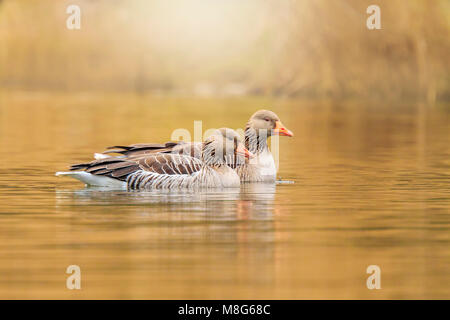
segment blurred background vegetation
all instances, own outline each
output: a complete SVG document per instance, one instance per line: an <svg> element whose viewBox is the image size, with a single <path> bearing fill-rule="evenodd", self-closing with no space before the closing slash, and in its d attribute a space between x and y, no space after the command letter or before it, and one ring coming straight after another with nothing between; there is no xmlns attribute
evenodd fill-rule
<svg viewBox="0 0 450 320"><path fill-rule="evenodd" d="M139 0L39 0L0 0L0 87L7 90L100 91L150 92L174 95L185 94L216 96L243 95L261 95L318 98L347 98L422 99L432 103L437 100L450 100L450 0L279 0L222 0L157 1ZM81 6L81 30L67 30L66 25L66 8L70 3ZM367 30L366 25L366 7L375 3L381 7L381 30Z"/></svg>

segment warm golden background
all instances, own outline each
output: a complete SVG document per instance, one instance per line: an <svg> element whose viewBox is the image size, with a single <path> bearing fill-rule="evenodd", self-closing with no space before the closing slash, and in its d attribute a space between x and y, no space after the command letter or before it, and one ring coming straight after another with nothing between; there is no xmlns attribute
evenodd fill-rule
<svg viewBox="0 0 450 320"><path fill-rule="evenodd" d="M190 0L148 1L144 0L118 1L101 0L95 1L80 0L70 1L43 0L39 1L3 0L0 4L0 86L7 89L58 90L106 90L208 95L273 95L280 96L391 98L395 99L420 98L432 102L450 97L450 3L445 0L334 0L273 1L269 0L225 1ZM80 5L82 13L81 30L73 31L66 29L66 7L70 4ZM366 7L376 3L381 7L382 30L369 31L366 27Z"/></svg>
<svg viewBox="0 0 450 320"><path fill-rule="evenodd" d="M382 0L358 1L330 0L279 1L251 0L122 1L0 0L0 298L133 299L450 299L450 50L450 1L441 0ZM176 128L193 129L193 120L202 120L203 130L221 127L242 128L252 113L263 107L275 111L296 137L280 139L280 177L295 184L243 186L240 190L199 193L117 192L85 187L78 181L54 177L55 171L66 170L70 164L87 161L110 145L167 141ZM67 4L78 4L82 9L81 30L66 29ZM81 266L82 290L66 289L66 267L73 264ZM380 4L382 30L369 31L366 27L367 5ZM373 264L381 266L381 291L366 288L366 267Z"/></svg>

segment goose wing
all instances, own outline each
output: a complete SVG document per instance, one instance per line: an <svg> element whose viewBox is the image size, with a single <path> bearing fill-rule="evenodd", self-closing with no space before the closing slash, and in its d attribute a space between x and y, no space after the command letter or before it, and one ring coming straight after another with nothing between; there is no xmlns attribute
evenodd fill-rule
<svg viewBox="0 0 450 320"><path fill-rule="evenodd" d="M201 160L187 155L176 154L170 153L159 153L161 154L147 155L143 156L132 159L137 162L142 170L149 172L152 172L160 174L175 175L180 175L185 174L190 175L200 170L203 164Z"/></svg>
<svg viewBox="0 0 450 320"><path fill-rule="evenodd" d="M121 146L121 145L109 147L107 151L103 152L105 154L117 153L123 155L127 157L134 157L143 155L147 154L166 153L173 153L180 154L189 155L193 157L200 158L201 146L202 144L198 142L168 142L164 144L148 144L144 143L140 144L135 144L127 146Z"/></svg>
<svg viewBox="0 0 450 320"><path fill-rule="evenodd" d="M122 181L126 181L126 178L131 174L141 169L139 165L136 161L129 160L113 157L108 158L91 161L91 162L72 165L70 168L71 171L77 171L81 170L94 175L99 175L117 179Z"/></svg>
<svg viewBox="0 0 450 320"><path fill-rule="evenodd" d="M141 170L158 174L177 175L187 174L189 175L199 171L202 166L202 161L199 159L185 155L166 153L162 153L158 154L146 154L138 156L123 158L114 157L97 160L87 163L78 164L71 166L70 170L82 170L94 175L100 175L125 181L129 175Z"/></svg>

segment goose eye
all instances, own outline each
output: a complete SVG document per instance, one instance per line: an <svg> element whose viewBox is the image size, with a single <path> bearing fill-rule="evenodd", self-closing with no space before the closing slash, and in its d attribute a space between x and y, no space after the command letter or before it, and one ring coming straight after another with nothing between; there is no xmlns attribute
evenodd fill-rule
<svg viewBox="0 0 450 320"><path fill-rule="evenodd" d="M269 122L271 120L268 118L264 118L265 121Z"/></svg>

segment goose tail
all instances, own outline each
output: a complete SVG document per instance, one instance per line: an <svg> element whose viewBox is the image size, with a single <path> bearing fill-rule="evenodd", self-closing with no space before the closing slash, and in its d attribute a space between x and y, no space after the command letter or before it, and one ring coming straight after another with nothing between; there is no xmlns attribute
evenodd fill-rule
<svg viewBox="0 0 450 320"><path fill-rule="evenodd" d="M108 158L112 157L111 156L106 154L100 153L94 153L94 157L96 160L100 160Z"/></svg>
<svg viewBox="0 0 450 320"><path fill-rule="evenodd" d="M72 171L70 172L56 172L55 175L58 176L67 176L78 180L84 183L88 186L93 186L108 187L115 188L126 189L126 182L104 176L100 176L91 174L87 172L81 171Z"/></svg>

